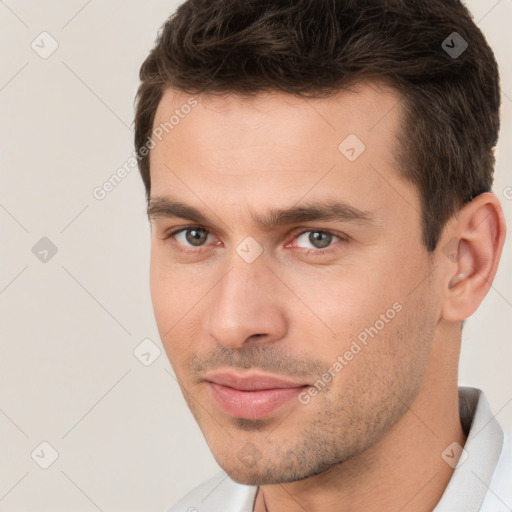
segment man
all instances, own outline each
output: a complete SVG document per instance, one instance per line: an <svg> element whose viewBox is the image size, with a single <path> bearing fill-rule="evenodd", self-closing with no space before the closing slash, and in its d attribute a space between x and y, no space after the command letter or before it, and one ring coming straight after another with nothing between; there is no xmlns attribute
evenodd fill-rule
<svg viewBox="0 0 512 512"><path fill-rule="evenodd" d="M153 305L160 336L185 398L223 472L184 497L171 511L273 512L286 511L511 511L512 450L480 389L458 388L457 373L463 320L472 315L487 294L497 270L505 235L504 217L497 197L491 191L500 104L497 66L492 51L459 0L314 0L263 1L187 0L165 24L155 46L141 68L135 124L135 141L146 191L152 234L150 281Z"/></svg>

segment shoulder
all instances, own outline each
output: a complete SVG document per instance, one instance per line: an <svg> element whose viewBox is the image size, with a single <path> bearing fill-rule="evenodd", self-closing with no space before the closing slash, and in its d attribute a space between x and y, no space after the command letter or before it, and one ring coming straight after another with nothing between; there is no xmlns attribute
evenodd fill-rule
<svg viewBox="0 0 512 512"><path fill-rule="evenodd" d="M257 491L257 487L240 484L234 481L222 470L212 478L192 490L188 493L172 507L167 510L167 512L252 512L254 499Z"/></svg>

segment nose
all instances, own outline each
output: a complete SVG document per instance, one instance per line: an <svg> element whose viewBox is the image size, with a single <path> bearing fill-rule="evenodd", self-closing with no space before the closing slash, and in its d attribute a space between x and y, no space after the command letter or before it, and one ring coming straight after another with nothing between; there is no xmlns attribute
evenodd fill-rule
<svg viewBox="0 0 512 512"><path fill-rule="evenodd" d="M236 255L230 261L231 265L210 295L209 307L206 313L206 328L210 336L223 346L234 349L256 340L260 343L274 342L284 337L287 331L287 320L284 308L286 297L283 290L284 286L261 258L251 263L247 263Z"/></svg>

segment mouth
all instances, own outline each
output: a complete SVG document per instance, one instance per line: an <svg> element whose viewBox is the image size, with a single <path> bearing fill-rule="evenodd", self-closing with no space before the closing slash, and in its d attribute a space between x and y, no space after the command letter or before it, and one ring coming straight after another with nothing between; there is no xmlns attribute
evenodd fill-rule
<svg viewBox="0 0 512 512"><path fill-rule="evenodd" d="M251 373L247 375L238 375L233 372L224 371L208 374L205 379L212 395L218 406L227 414L234 417L249 419L261 419L267 417L294 398L302 391L311 385L301 382L294 382L269 375Z"/></svg>

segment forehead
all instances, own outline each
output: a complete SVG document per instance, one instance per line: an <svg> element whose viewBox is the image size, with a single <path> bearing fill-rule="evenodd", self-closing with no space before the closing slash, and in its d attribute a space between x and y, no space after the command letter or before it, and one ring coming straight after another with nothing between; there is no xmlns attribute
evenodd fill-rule
<svg viewBox="0 0 512 512"><path fill-rule="evenodd" d="M275 91L261 93L253 97L244 97L233 94L191 96L185 93L169 89L165 91L156 112L153 129L164 128L162 135L167 144L159 144L151 156L165 156L165 150L171 147L175 157L181 157L180 146L193 143L194 156L208 155L213 167L217 156L224 157L229 154L229 166L234 172L238 168L241 172L257 162L260 170L270 170L276 160L281 171L285 159L290 166L312 162L316 168L321 152L327 158L340 156L339 144L352 134L351 140L360 140L370 154L379 153L379 158L392 156L390 151L381 151L393 141L401 123L402 112L399 93L388 85L378 82L360 83L327 98L304 98Z"/></svg>
<svg viewBox="0 0 512 512"><path fill-rule="evenodd" d="M403 114L399 93L384 83L369 82L356 85L329 97L308 99L274 91L247 98L233 94L192 96L169 88L163 95L155 116L153 132L160 131L150 155L151 196L162 196L172 192L175 196L208 194L208 199L235 203L237 199L263 203L294 202L307 194L336 190L342 199L365 198L379 200L379 195L383 195L383 180L399 177L393 157L398 144L396 136L400 129Z"/></svg>

